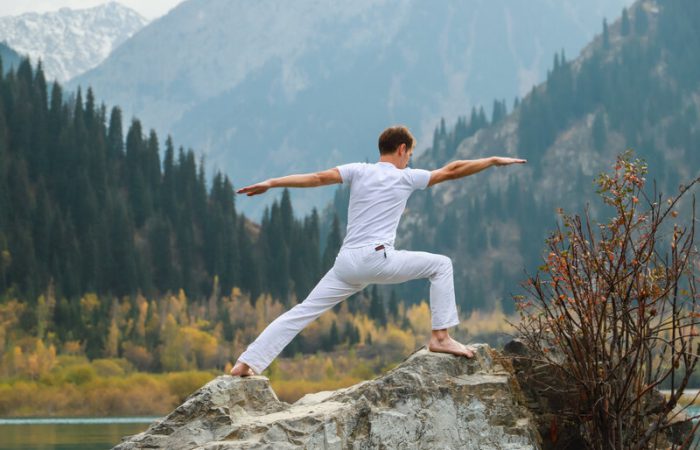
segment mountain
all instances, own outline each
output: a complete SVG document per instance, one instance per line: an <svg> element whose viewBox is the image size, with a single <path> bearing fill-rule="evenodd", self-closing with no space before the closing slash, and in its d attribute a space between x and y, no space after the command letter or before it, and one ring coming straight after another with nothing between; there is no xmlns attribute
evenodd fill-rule
<svg viewBox="0 0 700 450"><path fill-rule="evenodd" d="M3 68L3 73L8 72L12 68L17 68L21 60L21 56L15 51L10 47L4 43L0 42L0 59L2 60Z"/></svg>
<svg viewBox="0 0 700 450"><path fill-rule="evenodd" d="M384 127L395 122L407 123L422 138L428 138L439 117L455 118L475 105L523 94L542 77L551 54L560 49L574 54L590 39L605 15L617 14L629 0L588 2L585 9L576 1L529 1L464 2L455 0L441 2L366 0L339 3L326 0L272 1L189 0L151 24L118 48L100 66L70 81L69 87L92 85L98 98L123 107L128 118L133 113L160 133L170 133L178 141L206 154L207 162L231 176L237 186L266 177L325 168L348 161L377 158L376 138ZM330 189L295 192L307 210L330 196ZM241 209L251 211L265 202L241 202Z"/></svg>
<svg viewBox="0 0 700 450"><path fill-rule="evenodd" d="M464 131L474 120L463 119L452 129L436 129L433 147L416 159L415 166L434 169L453 159L471 159L495 155L525 157L528 165L493 169L456 182L445 183L412 198L398 234L402 246L445 253L453 258L459 302L463 309L490 308L502 302L505 309L512 310L511 294L520 292L519 283L541 263L547 231L556 227L556 208L581 214L588 203L594 218L606 214L596 196L593 180L600 172L610 170L616 155L630 147L649 164L648 188L652 188L651 179L656 180L659 191L668 194L676 191L680 183L700 175L700 67L697 57L700 52L700 4L691 0L669 2L645 0L634 3L615 23L608 26L571 62L558 53L545 82L533 88L512 113L466 136ZM407 284L402 292L408 298L427 298L427 287Z"/></svg>
<svg viewBox="0 0 700 450"><path fill-rule="evenodd" d="M134 11L116 2L112 2L87 9L73 10L65 7L54 12L42 13L27 13L16 16L0 17L0 42L4 41L18 52L30 56L35 62L40 59L48 79L67 80L96 66L108 56L111 51L147 24L147 20Z"/></svg>

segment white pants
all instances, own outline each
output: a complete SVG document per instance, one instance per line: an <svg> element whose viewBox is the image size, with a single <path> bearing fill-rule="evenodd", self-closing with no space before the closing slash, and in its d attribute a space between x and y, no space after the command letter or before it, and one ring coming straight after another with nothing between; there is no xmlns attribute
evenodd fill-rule
<svg viewBox="0 0 700 450"><path fill-rule="evenodd" d="M306 299L278 317L266 328L238 359L260 374L303 328L330 308L371 284L394 284L416 279L430 278L430 301L432 329L437 330L454 326L459 323L455 299L452 264L449 257L425 252L398 250L385 244L385 250L374 250L380 244L373 245L349 249L343 248L336 258L334 266L330 269L310 293Z"/></svg>

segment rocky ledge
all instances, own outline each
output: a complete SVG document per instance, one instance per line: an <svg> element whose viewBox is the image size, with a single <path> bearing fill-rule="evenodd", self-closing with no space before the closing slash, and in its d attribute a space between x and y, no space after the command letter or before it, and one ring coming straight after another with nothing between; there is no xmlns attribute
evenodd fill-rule
<svg viewBox="0 0 700 450"><path fill-rule="evenodd" d="M136 449L289 449L293 448L326 449L414 448L419 449L532 449L540 447L540 439L533 417L521 401L522 396L512 375L498 362L499 355L486 345L476 344L477 356L472 359L430 352L424 348L417 351L394 369L382 376L344 389L309 394L292 404L279 401L265 376L243 377L219 376L194 393L178 408L144 432L127 438L114 448L119 450Z"/></svg>

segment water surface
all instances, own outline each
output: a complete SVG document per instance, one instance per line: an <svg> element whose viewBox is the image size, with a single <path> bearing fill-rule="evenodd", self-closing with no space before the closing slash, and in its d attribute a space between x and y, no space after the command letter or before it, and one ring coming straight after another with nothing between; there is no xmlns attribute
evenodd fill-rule
<svg viewBox="0 0 700 450"><path fill-rule="evenodd" d="M135 434L145 430L157 417L127 417L123 418L109 417L107 418L40 418L0 419L0 450L100 450L109 449L121 441L122 436Z"/></svg>

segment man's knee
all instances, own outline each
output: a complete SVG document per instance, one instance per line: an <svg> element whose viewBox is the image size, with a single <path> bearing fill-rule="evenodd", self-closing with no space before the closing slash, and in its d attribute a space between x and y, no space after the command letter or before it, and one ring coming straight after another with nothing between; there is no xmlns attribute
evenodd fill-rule
<svg viewBox="0 0 700 450"><path fill-rule="evenodd" d="M436 263L438 267L438 271L451 273L453 269L452 260L448 256L442 255L437 255L436 259Z"/></svg>

